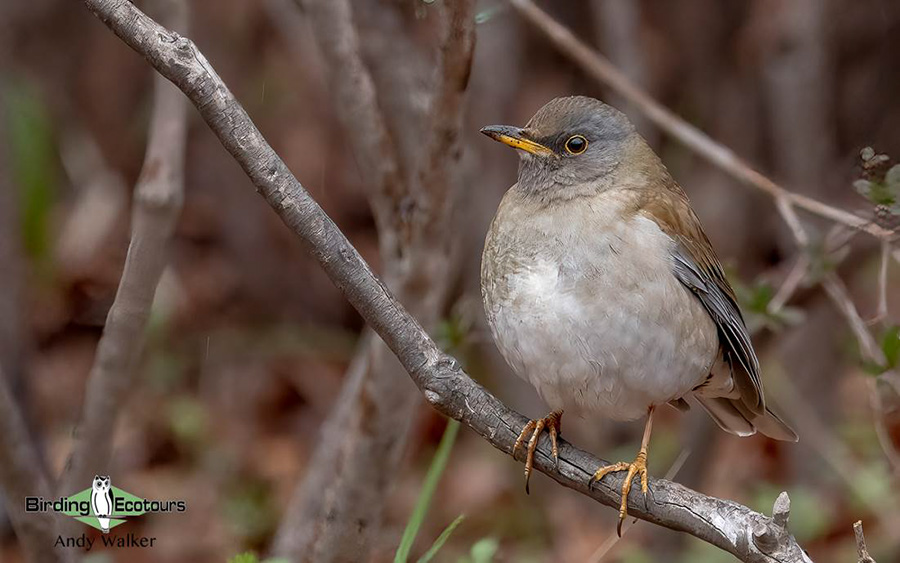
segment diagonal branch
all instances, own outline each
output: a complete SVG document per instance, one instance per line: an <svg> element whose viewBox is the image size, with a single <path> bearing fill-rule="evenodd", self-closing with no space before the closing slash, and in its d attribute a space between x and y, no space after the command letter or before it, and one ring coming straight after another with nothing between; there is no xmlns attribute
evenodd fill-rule
<svg viewBox="0 0 900 563"><path fill-rule="evenodd" d="M797 224L785 215L794 206L824 218L865 232L881 240L890 240L894 234L864 218L798 193L791 192L757 171L728 148L712 139L700 130L660 104L631 81L607 59L574 36L572 32L559 23L529 0L508 0L515 10L525 19L544 34L560 51L578 64L590 76L607 85L637 108L659 127L712 164L744 183L771 196L779 206L779 210L792 228Z"/></svg>
<svg viewBox="0 0 900 563"><path fill-rule="evenodd" d="M60 493L69 494L84 487L93 474L108 474L111 451L110 429L114 426L133 380L133 373L143 347L145 329L158 283L168 260L168 244L180 213L183 197L183 177L186 131L186 106L182 93L158 75L154 82L154 102L147 149L142 171L135 188L132 221L132 234L120 284L97 348L96 356L89 376L81 420L77 428L72 453L60 483ZM186 5L180 0L164 0L160 5L165 17L176 29L185 29L187 16Z"/></svg>
<svg viewBox="0 0 900 563"><path fill-rule="evenodd" d="M396 355L430 404L441 412L468 425L498 449L510 454L519 429L527 420L509 409L468 376L456 360L440 351L437 346L375 275L352 245L286 167L196 46L188 39L167 30L123 0L84 0L85 5L125 42L186 93L217 137L240 165L261 194L319 262L332 280ZM772 519L733 502L706 496L666 480L652 480L651 492L645 499L636 494L628 506L633 515L676 530L684 531L732 553L745 562L798 562L810 560L786 529L790 503L784 493L777 502ZM602 461L563 442L558 468L545 448L540 448L536 468L564 485L610 506L618 506L622 476L615 476L590 489L587 481Z"/></svg>

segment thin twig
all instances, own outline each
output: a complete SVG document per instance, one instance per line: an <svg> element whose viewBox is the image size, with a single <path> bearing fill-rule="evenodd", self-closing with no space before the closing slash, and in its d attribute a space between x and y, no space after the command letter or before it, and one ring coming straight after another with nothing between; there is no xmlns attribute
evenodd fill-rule
<svg viewBox="0 0 900 563"><path fill-rule="evenodd" d="M560 24L529 0L508 0L518 13L539 30L563 53L580 65L587 74L610 87L644 113L655 124L711 163L742 182L768 194L780 205L790 207L796 206L814 214L868 233L882 240L890 240L893 234L864 218L806 196L789 191L755 170L728 148L719 143L660 104L638 87L604 57L574 36L570 30Z"/></svg>
<svg viewBox="0 0 900 563"><path fill-rule="evenodd" d="M884 354L859 313L844 283L833 271L824 276L822 283L826 292L844 317L860 345L861 351L865 360L884 367L886 360Z"/></svg>
<svg viewBox="0 0 900 563"><path fill-rule="evenodd" d="M427 400L435 409L467 425L497 448L511 455L518 430L528 421L509 409L461 370L459 362L442 352L419 324L391 294L341 232L287 168L193 42L163 28L130 3L113 0L84 0L85 5L125 42L186 93L214 133L241 166L261 194L292 231L296 233L344 295L397 356ZM653 479L646 499L636 493L628 503L631 515L696 536L731 553L746 562L802 562L811 561L786 528L790 502L785 494L778 498L771 519L737 503L707 496L666 480ZM618 507L623 476L611 476L590 488L588 481L602 461L562 441L557 465L546 446L539 447L535 468L568 487L612 507Z"/></svg>
<svg viewBox="0 0 900 563"><path fill-rule="evenodd" d="M71 456L61 480L60 494L70 494L87 486L92 474L109 474L112 441L110 436L133 381L133 376L144 342L144 333L159 280L168 261L168 245L181 209L183 198L183 176L186 133L186 105L183 95L166 80L157 76L155 80L153 111L146 154L140 177L135 187L132 221L132 235L120 284L97 348L96 357L89 376L81 420L77 427ZM186 28L187 8L183 0L165 0L159 4L164 17L176 29Z"/></svg>
<svg viewBox="0 0 900 563"><path fill-rule="evenodd" d="M811 262L807 252L800 254L779 288L767 306L767 310L769 314L775 314L782 310L787 303L793 296L809 272Z"/></svg>
<svg viewBox="0 0 900 563"><path fill-rule="evenodd" d="M880 265L878 281L878 303L875 316L869 320L868 324L874 324L882 322L888 318L888 273L890 262L891 246L887 241L882 241L880 247Z"/></svg>
<svg viewBox="0 0 900 563"><path fill-rule="evenodd" d="M891 377L898 375L893 371L882 374L878 380L871 378L867 381L870 405L873 412L875 430L877 439L882 450L889 462L895 475L900 477L900 452L895 445L885 424L885 414L886 410L882 394L879 389L879 382L889 382Z"/></svg>
<svg viewBox="0 0 900 563"><path fill-rule="evenodd" d="M826 275L822 282L829 296L839 310L844 316L859 344L862 355L865 360L877 366L886 366L886 359L883 351L869 330L853 302L846 287L836 274L832 273ZM878 387L878 383L873 377L867 380L870 403L875 421L876 434L882 449L894 472L900 474L900 453L894 445L884 425L883 417L885 412L885 408ZM879 376L883 378L890 375L889 373Z"/></svg>
<svg viewBox="0 0 900 563"><path fill-rule="evenodd" d="M775 199L776 206L782 218L790 229L795 240L802 250L809 246L809 239L808 235L795 211L794 207L787 197L780 196L776 196Z"/></svg>

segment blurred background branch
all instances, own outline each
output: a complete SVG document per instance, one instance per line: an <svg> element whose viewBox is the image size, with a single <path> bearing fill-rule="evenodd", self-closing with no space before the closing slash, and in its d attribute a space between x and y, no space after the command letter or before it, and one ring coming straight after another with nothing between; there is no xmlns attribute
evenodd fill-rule
<svg viewBox="0 0 900 563"><path fill-rule="evenodd" d="M41 563L74 560L66 550L59 550L54 545L58 534L62 527L62 517L51 513L26 514L23 509L25 496L38 496L52 499L52 491L48 477L43 470L40 458L23 420L18 405L8 387L8 379L0 369L0 459L0 485L6 498L11 502L8 512L17 536L21 542L24 554L29 560Z"/></svg>
<svg viewBox="0 0 900 563"><path fill-rule="evenodd" d="M446 312L458 261L450 227L459 190L459 134L463 96L467 85L474 45L474 13L472 0L436 5L440 44L436 51L437 74L416 79L430 86L427 105L414 100L415 89L377 88L367 66L349 1L298 1L315 36L336 102L335 111L359 164L361 177L375 180L368 196L376 221L384 280L401 302L405 303L426 328L433 331ZM371 551L373 538L378 535L384 502L407 445L410 429L418 417L420 395L403 373L403 369L378 338L363 338L336 403L326 420L309 469L294 494L276 538L275 553L294 560L347 561ZM409 53L379 51L369 54L370 65L375 69L404 68L400 61L412 59ZM396 7L382 1L370 0L362 11L371 19L400 18ZM402 123L401 111L421 127L417 130L390 128L387 123ZM408 41L406 29L375 39L376 43ZM371 30L371 34L387 34L387 29ZM412 134L415 143L399 141ZM420 113L409 115L411 108L420 108Z"/></svg>
<svg viewBox="0 0 900 563"><path fill-rule="evenodd" d="M110 475L112 442L109 438L128 399L128 391L133 388L135 370L144 345L145 333L159 281L169 260L170 240L180 213L184 196L184 166L187 129L186 105L181 93L161 76L154 78L154 99L145 159L140 178L135 186L131 238L119 287L107 319L87 385L81 420L76 429L71 456L60 482L59 493L65 495L78 491L96 475ZM154 5L161 20L173 29L185 31L187 24L187 5L180 0L157 0Z"/></svg>

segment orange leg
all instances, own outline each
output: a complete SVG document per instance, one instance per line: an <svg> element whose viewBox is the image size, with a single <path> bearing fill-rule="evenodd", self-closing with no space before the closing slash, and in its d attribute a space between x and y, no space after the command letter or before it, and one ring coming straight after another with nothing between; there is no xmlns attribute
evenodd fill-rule
<svg viewBox="0 0 900 563"><path fill-rule="evenodd" d="M528 440L526 453L525 474L525 489L527 494L529 491L529 482L533 467L534 454L538 443L539 438L543 430L547 429L551 439L552 455L558 465L558 448L557 439L560 431L561 423L561 419L563 412L560 410L552 412L544 418L530 421L526 424L515 442L513 453L514 459L520 447Z"/></svg>
<svg viewBox="0 0 900 563"><path fill-rule="evenodd" d="M622 487L622 493L617 532L621 538L622 525L627 515L627 503L633 480L636 475L640 473L642 494L646 495L648 490L647 453L651 433L654 408L652 405L649 410L640 449L636 459L631 463L620 462L599 468L590 480L589 485L595 481L598 481L610 472L624 471L628 472Z"/></svg>

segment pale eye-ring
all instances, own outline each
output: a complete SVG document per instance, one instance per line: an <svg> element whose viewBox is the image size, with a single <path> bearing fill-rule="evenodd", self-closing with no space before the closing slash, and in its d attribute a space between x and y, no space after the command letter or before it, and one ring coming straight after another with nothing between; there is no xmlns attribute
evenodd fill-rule
<svg viewBox="0 0 900 563"><path fill-rule="evenodd" d="M567 152L573 155L578 155L583 153L587 149L588 143L587 139L581 135L573 135L565 142L565 148Z"/></svg>

